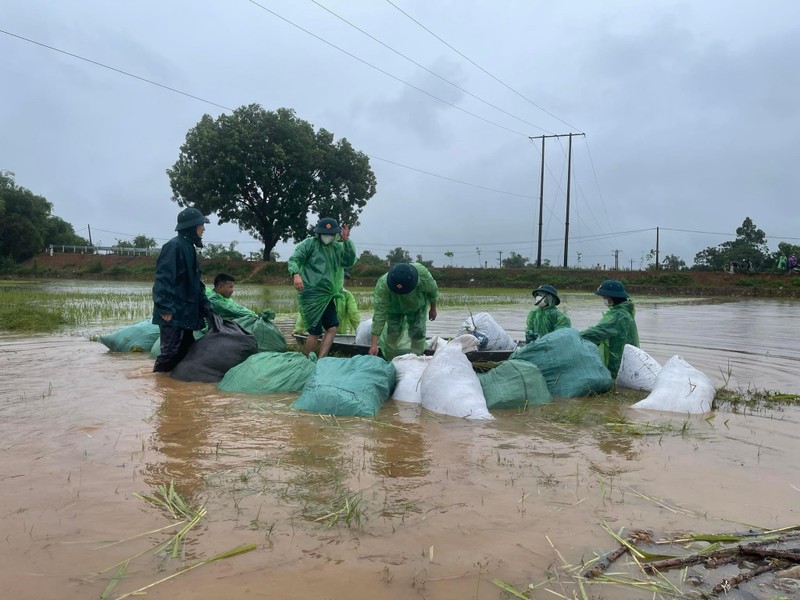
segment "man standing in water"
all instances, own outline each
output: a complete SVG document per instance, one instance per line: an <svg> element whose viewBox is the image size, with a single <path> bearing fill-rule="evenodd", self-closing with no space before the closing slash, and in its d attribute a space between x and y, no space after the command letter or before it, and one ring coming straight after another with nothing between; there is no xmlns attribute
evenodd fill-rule
<svg viewBox="0 0 800 600"><path fill-rule="evenodd" d="M154 308L152 322L160 326L160 353L154 364L153 372L170 372L185 357L194 340L193 331L204 327L204 317L211 315L212 310L202 282L196 248L202 248L202 235L209 220L196 208L189 207L179 213L176 227L177 235L163 246L158 256L153 291Z"/></svg>
<svg viewBox="0 0 800 600"><path fill-rule="evenodd" d="M344 281L344 269L353 266L356 261L356 249L349 237L349 226L340 227L334 218L320 218L313 231L314 235L302 241L296 248L288 262L288 270L293 279L293 284L298 293L297 297L300 313L308 328L308 334L303 352L306 356L315 349L320 336L324 333L318 356L321 358L327 356L337 332L339 323L334 298L343 287Z"/></svg>

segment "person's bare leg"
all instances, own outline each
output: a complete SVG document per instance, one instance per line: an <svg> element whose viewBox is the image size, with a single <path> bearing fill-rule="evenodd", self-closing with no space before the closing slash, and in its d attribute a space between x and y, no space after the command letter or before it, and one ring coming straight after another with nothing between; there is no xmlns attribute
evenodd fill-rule
<svg viewBox="0 0 800 600"><path fill-rule="evenodd" d="M335 337L338 331L338 326L328 328L325 332L322 339L320 350L318 357L322 358L328 355L329 352Z"/></svg>
<svg viewBox="0 0 800 600"><path fill-rule="evenodd" d="M319 339L318 335L308 334L303 351L304 355L307 356L316 349L317 343Z"/></svg>

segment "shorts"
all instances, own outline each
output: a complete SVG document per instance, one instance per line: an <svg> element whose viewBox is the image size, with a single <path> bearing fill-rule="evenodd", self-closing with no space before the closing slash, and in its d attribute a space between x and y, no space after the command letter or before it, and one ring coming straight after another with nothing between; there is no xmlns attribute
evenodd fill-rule
<svg viewBox="0 0 800 600"><path fill-rule="evenodd" d="M331 300L325 309L319 321L313 326L308 329L308 334L318 336L322 334L323 330L327 330L333 327L338 327L339 323L337 313L335 302L332 298Z"/></svg>

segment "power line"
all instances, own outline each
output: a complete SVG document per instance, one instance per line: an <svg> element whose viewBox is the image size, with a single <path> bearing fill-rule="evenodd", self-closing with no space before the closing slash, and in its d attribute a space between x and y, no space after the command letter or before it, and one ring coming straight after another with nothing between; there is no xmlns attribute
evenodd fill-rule
<svg viewBox="0 0 800 600"><path fill-rule="evenodd" d="M528 137L525 133L509 128L460 107L392 74L346 50L308 30L257 2L254 0L247 0L247 1L292 26L365 65L409 87L457 110L496 127L517 135Z"/></svg>
<svg viewBox="0 0 800 600"><path fill-rule="evenodd" d="M463 181L446 176L434 173L417 168L405 165L373 155L367 155L371 158L421 173L434 177L476 188L497 193L523 198L534 199L534 196L501 190Z"/></svg>
<svg viewBox="0 0 800 600"><path fill-rule="evenodd" d="M551 112L536 103L488 71L447 42L409 14L404 11L390 0L385 0L392 6L424 30L467 61L493 79L538 109L544 112L571 129L577 130L581 129L572 125L561 119Z"/></svg>
<svg viewBox="0 0 800 600"><path fill-rule="evenodd" d="M511 113L467 90L430 69L403 53L390 46L381 40L351 22L316 0L309 0L335 17L392 52L458 90L494 109L525 124L529 125L539 130L547 132L545 129Z"/></svg>
<svg viewBox="0 0 800 600"><path fill-rule="evenodd" d="M80 60L158 87L165 90L185 96L233 113L234 109L204 98L185 92L181 90L146 78L83 56L79 55L0 29L0 32L9 36ZM532 198L532 196L500 190L463 181L383 158L367 154L371 158L392 164L396 166L460 184L498 193L514 196Z"/></svg>
<svg viewBox="0 0 800 600"><path fill-rule="evenodd" d="M231 108L189 93L180 90L123 70L61 49L0 29L0 33L13 37L18 39L77 59L127 76L167 90L202 102L232 112Z"/></svg>

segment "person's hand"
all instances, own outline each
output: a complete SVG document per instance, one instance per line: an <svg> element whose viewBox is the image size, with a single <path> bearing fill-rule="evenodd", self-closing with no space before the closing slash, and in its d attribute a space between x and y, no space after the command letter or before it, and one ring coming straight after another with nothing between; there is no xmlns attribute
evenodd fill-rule
<svg viewBox="0 0 800 600"><path fill-rule="evenodd" d="M342 241L346 241L349 239L349 235L350 227L346 225L342 225L341 228L340 237Z"/></svg>
<svg viewBox="0 0 800 600"><path fill-rule="evenodd" d="M293 282L295 289L299 292L305 291L304 290L304 285L301 277L300 274L295 274L293 277Z"/></svg>
<svg viewBox="0 0 800 600"><path fill-rule="evenodd" d="M372 343L368 352L369 355L377 356L379 350L378 345L377 343Z"/></svg>
<svg viewBox="0 0 800 600"><path fill-rule="evenodd" d="M172 318L172 314L162 314L160 315L163 320L167 322L170 322Z"/></svg>
<svg viewBox="0 0 800 600"><path fill-rule="evenodd" d="M431 306L429 312L429 320L433 321L436 319L437 315L437 310L435 306Z"/></svg>

